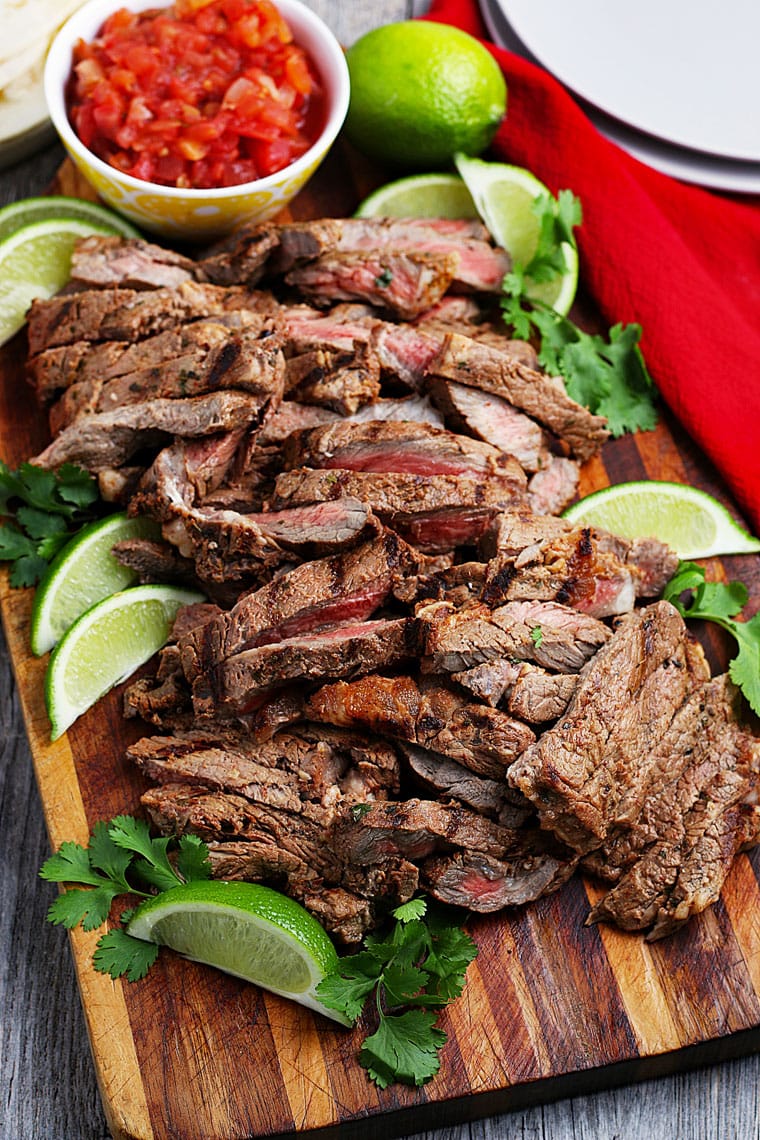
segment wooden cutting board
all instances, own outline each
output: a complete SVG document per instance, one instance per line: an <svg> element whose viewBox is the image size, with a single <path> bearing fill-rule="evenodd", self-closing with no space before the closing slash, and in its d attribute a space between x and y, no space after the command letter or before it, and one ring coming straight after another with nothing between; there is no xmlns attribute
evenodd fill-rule
<svg viewBox="0 0 760 1140"><path fill-rule="evenodd" d="M421 1130L726 1058L760 1047L760 849L737 859L718 904L674 936L654 944L607 927L584 927L584 919L600 892L578 876L558 893L521 910L473 920L467 925L480 950L463 995L441 1018L448 1037L438 1077L419 1091L397 1086L380 1093L355 1060L362 1033L345 1031L292 1004L165 951L146 979L136 984L117 982L92 970L90 958L100 932L73 931L71 941L96 1069L110 1128L116 1140L233 1140L323 1130L326 1135L377 1137ZM124 760L125 745L143 734L139 725L121 719L119 692L112 692L52 745L43 700L44 664L27 650L32 591L10 590L4 576L0 601L52 845L68 840L84 842L96 821L137 809L144 779ZM657 431L612 442L584 469L582 492L627 479L660 478L690 483L728 500L719 478L686 437L664 416ZM47 440L46 422L24 380L24 334L0 351L0 455L12 466L38 452ZM293 206L291 217L347 214L378 179L357 157L338 150ZM743 579L751 590L750 613L760 606L760 557L713 560L710 574ZM719 630L699 630L715 672L725 667L727 645ZM92 197L68 163L61 169L54 191Z"/></svg>

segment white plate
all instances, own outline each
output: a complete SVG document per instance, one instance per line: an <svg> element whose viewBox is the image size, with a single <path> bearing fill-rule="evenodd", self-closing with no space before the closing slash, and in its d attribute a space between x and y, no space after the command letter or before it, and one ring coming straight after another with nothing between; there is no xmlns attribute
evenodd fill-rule
<svg viewBox="0 0 760 1140"><path fill-rule="evenodd" d="M752 194L760 193L760 162L745 161L719 157L669 143L657 137L639 131L587 104L584 109L593 123L608 137L639 160L662 172L685 181L713 188ZM481 0L482 15L494 42L543 66L548 66L534 55L517 34L503 11L507 6L504 0ZM760 137L760 108L757 108L758 132ZM510 10L515 0L509 0ZM753 107L759 102L756 96Z"/></svg>
<svg viewBox="0 0 760 1140"><path fill-rule="evenodd" d="M758 94L758 45L760 41L760 4L753 0L641 0L628 4L605 0L497 0L500 8L519 38L543 65L579 96L629 126L666 141L728 159L760 162L760 100Z"/></svg>

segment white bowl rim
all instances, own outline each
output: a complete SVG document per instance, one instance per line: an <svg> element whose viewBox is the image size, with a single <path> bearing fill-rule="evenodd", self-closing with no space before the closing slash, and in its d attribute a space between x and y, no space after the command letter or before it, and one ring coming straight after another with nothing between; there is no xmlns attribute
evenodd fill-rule
<svg viewBox="0 0 760 1140"><path fill-rule="evenodd" d="M322 151L327 152L337 136L347 114L350 89L348 68L343 51L336 37L320 17L299 0L275 0L276 6L293 30L297 41L309 52L325 88L329 109L323 129L308 150L292 163L263 178L224 187L206 189L174 187L144 180L122 172L97 156L82 143L71 124L66 110L64 88L71 72L73 44L80 38L92 38L107 17L119 8L126 7L136 12L171 6L172 0L124 0L120 3L109 0L89 0L70 17L57 33L47 54L43 80L45 97L52 122L67 149L75 153L101 175L137 192L152 193L158 197L221 201L252 193L265 192L280 185L283 180L295 178L314 163ZM312 36L329 60L329 75L317 59L318 49L302 42L301 35L305 32ZM330 85L335 87L331 100L327 89Z"/></svg>

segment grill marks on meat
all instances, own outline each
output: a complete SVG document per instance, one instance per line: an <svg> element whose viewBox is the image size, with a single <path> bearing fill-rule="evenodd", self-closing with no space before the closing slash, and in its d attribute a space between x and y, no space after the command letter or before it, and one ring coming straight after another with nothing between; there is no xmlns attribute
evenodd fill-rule
<svg viewBox="0 0 760 1140"><path fill-rule="evenodd" d="M421 669L427 673L457 673L492 660L531 661L560 673L576 673L609 639L609 628L598 620L568 607L551 602L512 602L492 610L482 602L474 602L457 609L448 601L430 603L417 609L422 651Z"/></svg>
<svg viewBox="0 0 760 1140"><path fill-rule="evenodd" d="M304 468L285 472L277 477L271 505L274 509L302 504L328 501L349 496L367 504L380 519L397 531L409 542L427 552L445 552L457 545L471 544L481 538L499 510L520 504L524 495L524 473L513 461L488 478L467 476L442 475L422 476L405 472L381 473L334 468L327 470Z"/></svg>
<svg viewBox="0 0 760 1140"><path fill-rule="evenodd" d="M82 415L61 432L51 444L31 462L44 467L56 468L67 462L74 462L94 472L126 464L140 449L148 448L155 451L177 437L188 439L246 428L259 420L268 403L259 396L240 391L221 391L184 399L156 398L110 411Z"/></svg>
<svg viewBox="0 0 760 1140"><path fill-rule="evenodd" d="M193 704L196 715L228 717L246 713L256 705L260 696L288 682L299 680L304 682L330 678L355 676L398 665L414 657L416 652L416 627L413 619L402 618L394 620L376 620L343 625L298 637L292 637L236 653L195 679L193 687Z"/></svg>
<svg viewBox="0 0 760 1140"><path fill-rule="evenodd" d="M488 345L457 334L447 336L439 355L428 369L432 375L497 395L541 423L567 444L574 455L581 460L586 460L597 452L608 437L604 418L593 415L568 396L561 381L524 365Z"/></svg>
<svg viewBox="0 0 760 1140"><path fill-rule="evenodd" d="M478 775L500 780L509 765L536 738L530 728L499 711L480 704L474 704L437 682L419 681L410 676L372 676L353 681L342 681L324 686L309 698L306 708L309 719L338 726L366 730L411 743L453 759Z"/></svg>
<svg viewBox="0 0 760 1140"><path fill-rule="evenodd" d="M417 560L414 552L392 532L386 531L380 537L343 554L303 563L281 574L255 592L243 596L231 610L219 614L216 620L190 632L180 643L184 671L189 681L242 650L353 621L365 621L385 602L397 581L413 571Z"/></svg>
<svg viewBox="0 0 760 1140"><path fill-rule="evenodd" d="M34 377L37 369L36 356L58 346L75 346L83 342L133 342L175 327L181 323L240 310L272 313L279 307L272 296L236 287L228 289L187 280L177 287L144 291L118 287L59 294L51 299L33 301L28 317L29 350L32 357L30 368ZM38 386L42 397L50 390L50 382L46 381Z"/></svg>
<svg viewBox="0 0 760 1140"><path fill-rule="evenodd" d="M278 339L268 334L262 338L258 329L246 329L234 334L224 324L200 321L177 333L172 331L139 343L140 353L125 351L116 367L91 379L79 381L69 386L51 410L50 417L51 429L54 435L80 415L110 411L127 405L144 403L156 398L185 398L221 390L241 390L269 399L284 389L285 361ZM130 369L134 357L142 362Z"/></svg>
<svg viewBox="0 0 760 1140"><path fill-rule="evenodd" d="M514 461L508 456L487 444L423 423L373 422L359 424L340 422L293 434L285 443L282 457L285 468L306 467L324 469L342 469L380 473L395 472L426 476L437 475L453 475L486 479L503 471L514 473Z"/></svg>

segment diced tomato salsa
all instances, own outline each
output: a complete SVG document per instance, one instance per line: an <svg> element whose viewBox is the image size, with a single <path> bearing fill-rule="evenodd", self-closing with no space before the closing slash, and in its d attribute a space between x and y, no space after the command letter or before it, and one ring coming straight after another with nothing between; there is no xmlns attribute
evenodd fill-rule
<svg viewBox="0 0 760 1140"><path fill-rule="evenodd" d="M322 127L323 101L318 76L305 50L295 43L288 25L271 0L178 0L172 7L135 13L122 8L110 16L93 42L78 41L74 51L74 66L67 90L68 115L80 139L93 153L116 168L141 180L183 188L206 189L236 185L269 175L291 164L313 144Z"/></svg>

